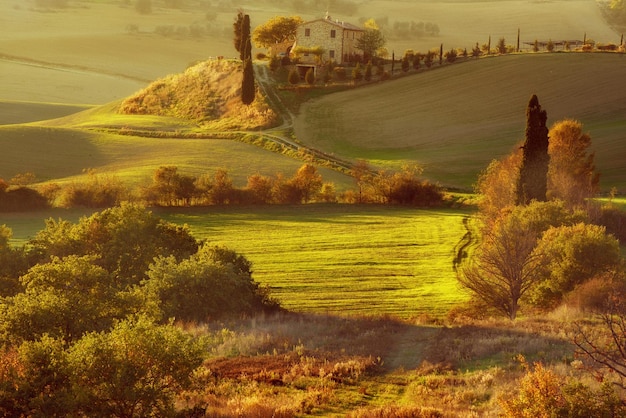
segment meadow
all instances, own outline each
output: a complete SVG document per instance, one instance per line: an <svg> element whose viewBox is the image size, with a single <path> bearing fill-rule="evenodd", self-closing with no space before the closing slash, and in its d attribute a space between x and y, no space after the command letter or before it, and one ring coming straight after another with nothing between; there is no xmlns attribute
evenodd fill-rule
<svg viewBox="0 0 626 418"><path fill-rule="evenodd" d="M463 220L471 211L455 209L425 210L378 206L332 205L305 205L255 208L234 208L160 209L153 211L168 221L188 225L195 237L236 250L252 261L255 281L270 287L273 295L285 308L298 312L332 313L352 316L365 315L388 315L400 318L441 318L449 310L466 300L466 296L458 289L453 264L456 246L466 232ZM22 244L44 226L43 219L50 217L74 221L90 212L82 210L55 210L45 213L19 214L0 214L0 224L5 224L13 229L13 245Z"/></svg>
<svg viewBox="0 0 626 418"><path fill-rule="evenodd" d="M379 83L339 94L328 95L305 103L295 123L296 137L307 145L346 157L366 159L373 164L396 169L409 162L416 162L423 166L425 176L444 185L469 189L479 173L491 160L508 154L524 140L525 109L531 94L537 94L543 109L547 111L549 126L565 118L578 119L591 136L597 166L601 173L601 187L607 193L613 186L623 190L626 184L621 162L626 158L626 146L622 138L626 123L622 116L626 110L623 91L615 87L621 83L625 63L623 54L543 53L493 57L437 67L387 83Z"/></svg>

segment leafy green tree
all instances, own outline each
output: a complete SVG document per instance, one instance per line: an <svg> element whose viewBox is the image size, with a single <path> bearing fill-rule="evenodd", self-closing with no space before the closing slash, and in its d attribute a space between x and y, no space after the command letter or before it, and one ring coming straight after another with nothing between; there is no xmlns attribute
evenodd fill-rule
<svg viewBox="0 0 626 418"><path fill-rule="evenodd" d="M196 177L183 175L178 172L178 168L174 166L162 166L155 170L152 184L143 192L143 196L146 201L151 204L166 206L190 205L193 198L197 192L195 185Z"/></svg>
<svg viewBox="0 0 626 418"><path fill-rule="evenodd" d="M250 196L251 203L256 204L267 204L271 203L273 199L272 192L273 182L271 178L257 173L249 176L247 180L246 190Z"/></svg>
<svg viewBox="0 0 626 418"><path fill-rule="evenodd" d="M140 417L156 416L165 417L174 416L174 402L176 393L190 386L190 375L202 363L202 350L199 344L180 329L171 325L156 325L142 317L135 319L128 319L120 322L109 332L88 334L71 347L68 354L68 363L72 373L72 388L77 400L79 416Z"/></svg>
<svg viewBox="0 0 626 418"><path fill-rule="evenodd" d="M408 72L410 68L410 64L409 60L407 56L404 56L402 59L401 64L401 68L403 72Z"/></svg>
<svg viewBox="0 0 626 418"><path fill-rule="evenodd" d="M210 202L216 205L224 205L233 202L234 193L234 189L232 181L226 169L221 168L216 170L214 175L210 192Z"/></svg>
<svg viewBox="0 0 626 418"><path fill-rule="evenodd" d="M301 202L306 203L312 200L315 195L319 192L323 182L322 177L318 172L316 167L310 164L305 164L299 168L295 175L291 178L290 182L296 189L299 193L301 200Z"/></svg>
<svg viewBox="0 0 626 418"><path fill-rule="evenodd" d="M149 279L143 282L142 290L148 299L159 305L163 317L186 321L204 322L210 319L222 318L228 316L255 313L274 306L267 298L267 293L252 279L251 265L247 259L226 248L205 245L194 256L180 262L171 257L157 259L148 272Z"/></svg>
<svg viewBox="0 0 626 418"><path fill-rule="evenodd" d="M14 295L23 290L19 277L27 271L29 267L28 262L28 255L25 247L15 248L9 243L12 236L12 230L5 225L0 225L0 298Z"/></svg>
<svg viewBox="0 0 626 418"><path fill-rule="evenodd" d="M499 160L493 160L485 170L479 175L476 187L476 191L481 197L479 204L480 211L483 216L484 222L489 223L497 218L502 210L515 205L517 197L516 192L517 180L519 176L519 167L521 163L522 155L521 149L516 151Z"/></svg>
<svg viewBox="0 0 626 418"><path fill-rule="evenodd" d="M482 54L482 51L480 47L478 41L475 46L472 50L472 57L477 58Z"/></svg>
<svg viewBox="0 0 626 418"><path fill-rule="evenodd" d="M507 52L507 48L505 38L500 38L496 47L497 50L499 54L506 54Z"/></svg>
<svg viewBox="0 0 626 418"><path fill-rule="evenodd" d="M295 37L298 26L304 22L300 16L276 16L265 23L255 28L252 35L252 38L257 47L271 48L275 45L288 41L295 40Z"/></svg>
<svg viewBox="0 0 626 418"><path fill-rule="evenodd" d="M3 316L0 326L5 339L34 340L47 335L67 341L76 340L88 331L109 329L114 319L124 316L123 302L117 295L122 290L107 271L96 265L94 256L78 256L72 255L62 259L54 258L49 263L39 264L31 268L29 272L21 278L25 291L5 300L2 306Z"/></svg>
<svg viewBox="0 0 626 418"><path fill-rule="evenodd" d="M434 55L432 51L428 51L425 56L424 59L424 65L428 68L432 67Z"/></svg>
<svg viewBox="0 0 626 418"><path fill-rule="evenodd" d="M525 140L523 147L523 154L519 177L517 185L517 204L527 204L533 200L544 201L546 200L549 159L548 149L549 145L548 136L548 128L546 127L547 115L545 111L541 109L537 96L533 95L530 100L526 112L527 122Z"/></svg>
<svg viewBox="0 0 626 418"><path fill-rule="evenodd" d="M621 268L621 256L619 242L613 237L606 234L604 227L581 223L573 225L556 227L548 229L543 235L534 251L544 258L545 262L541 263L541 268L538 274L543 280L532 290L531 299L535 304L546 307L554 307L561 302L564 296L578 286L592 279L609 273L614 277Z"/></svg>
<svg viewBox="0 0 626 418"><path fill-rule="evenodd" d="M561 202L542 202L534 201L526 206L515 206L510 213L503 212L483 234L481 241L471 259L462 266L457 275L460 284L488 306L497 310L511 319L515 319L519 309L520 299L541 281L540 271L548 263L542 255L534 250L541 235L551 227L573 224L584 219L583 214L571 214Z"/></svg>
<svg viewBox="0 0 626 418"><path fill-rule="evenodd" d="M68 364L64 341L45 335L34 341L27 341L18 346L0 348L0 416L7 417L64 417L73 416L76 402L71 389L71 372Z"/></svg>
<svg viewBox="0 0 626 418"><path fill-rule="evenodd" d="M166 222L140 206L126 204L119 207L108 209L81 219L76 225L67 221L50 219L46 220L46 227L29 242L36 260L45 262L54 256L61 258L71 255L92 255L97 256L94 262L112 274L122 287L137 284L144 278L148 266L155 257L173 255L179 260L197 252L198 244L187 228Z"/></svg>
<svg viewBox="0 0 626 418"><path fill-rule="evenodd" d="M599 185L599 173L596 172L594 162L594 153L588 153L591 143L591 138L589 134L584 132L580 122L569 119L565 119L554 124L549 131L549 148L550 162L548 174L548 194L552 197L561 199L573 206L580 206L597 193Z"/></svg>
<svg viewBox="0 0 626 418"><path fill-rule="evenodd" d="M385 46L386 41L384 36L376 24L370 19L366 24L366 28L360 37L356 40L356 48L363 51L365 61L367 61L375 58L377 51Z"/></svg>
<svg viewBox="0 0 626 418"><path fill-rule="evenodd" d="M458 55L456 49L451 49L451 50L446 52L445 55L446 61L449 63L454 63L456 60Z"/></svg>

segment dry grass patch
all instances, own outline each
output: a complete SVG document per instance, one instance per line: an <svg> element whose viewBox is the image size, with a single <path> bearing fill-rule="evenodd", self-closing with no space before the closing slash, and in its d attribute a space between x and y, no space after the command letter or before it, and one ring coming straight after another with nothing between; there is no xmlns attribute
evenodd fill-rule
<svg viewBox="0 0 626 418"><path fill-rule="evenodd" d="M166 116L195 120L210 129L231 130L269 128L277 122L277 116L259 93L252 105L246 106L240 101L241 91L242 67L240 62L228 60L212 60L203 62L189 68L183 73L169 76L151 83L148 87L123 101L119 109L122 114L138 114Z"/></svg>

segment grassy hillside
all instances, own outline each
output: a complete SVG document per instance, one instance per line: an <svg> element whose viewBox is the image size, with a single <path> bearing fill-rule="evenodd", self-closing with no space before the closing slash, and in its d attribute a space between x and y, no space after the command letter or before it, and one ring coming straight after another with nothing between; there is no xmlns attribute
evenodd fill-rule
<svg viewBox="0 0 626 418"><path fill-rule="evenodd" d="M144 89L123 101L119 109L121 114L139 114L165 116L170 116L197 121L208 129L229 130L235 129L246 130L267 128L277 123L277 115L266 103L264 98L260 93L250 106L244 105L241 101L242 66L240 61L222 59L204 61L189 68L183 73L172 75L154 82Z"/></svg>
<svg viewBox="0 0 626 418"><path fill-rule="evenodd" d="M479 0L425 0L409 1L387 0L342 0L329 3L315 0L192 0L178 1L152 0L152 14L139 14L134 7L135 1L105 0L69 0L65 8L38 7L36 1L0 0L0 23L3 29L3 40L0 46L0 71L3 75L3 99L72 103L101 104L128 96L152 80L183 71L192 63L214 56L232 57L236 55L232 42L232 23L239 7L250 14L253 28L274 16L299 14L305 20L322 17L327 11L335 18L358 24L368 18L376 18L382 23L388 39L387 48L399 55L409 48L424 51L442 44L446 47L471 47L477 42L486 43L490 34L495 43L502 36L512 45L520 27L523 41L538 39L581 39L585 35L600 42L619 42L619 35L607 25L595 0L520 1L516 0L483 1ZM395 24L430 21L440 28L438 35L398 36L393 30Z"/></svg>
<svg viewBox="0 0 626 418"><path fill-rule="evenodd" d="M396 168L407 161L416 161L424 166L426 176L447 185L469 188L480 171L493 159L507 154L524 138L526 106L531 95L537 94L542 105L547 111L549 125L564 118L573 118L581 121L592 136L598 170L602 171L601 184L604 191L613 186L626 188L626 178L622 162L626 157L626 143L622 140L626 122L623 117L626 107L626 93L619 87L623 82L624 54L606 54L553 53L502 56L449 65L397 80L324 97L305 104L296 123L296 136L305 144L347 157L368 159L373 163Z"/></svg>
<svg viewBox="0 0 626 418"><path fill-rule="evenodd" d="M18 173L33 172L40 181L55 181L60 182L77 181L86 176L83 170L91 168L102 174L116 176L129 185L136 185L150 180L155 169L163 165L175 165L183 174L198 175L204 173L213 174L217 168L226 168L236 186L244 186L248 175L256 173L271 175L282 172L289 177L302 165L300 161L247 144L231 140L207 139L147 138L110 133L63 128L12 125L0 127L0 146L3 150L0 167L0 178L10 179ZM347 177L321 167L320 172L327 181L333 181L340 185L347 185L351 182Z"/></svg>

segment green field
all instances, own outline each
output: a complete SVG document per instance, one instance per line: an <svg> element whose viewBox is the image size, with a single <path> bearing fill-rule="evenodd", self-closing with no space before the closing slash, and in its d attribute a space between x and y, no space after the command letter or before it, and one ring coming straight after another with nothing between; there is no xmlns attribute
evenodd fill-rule
<svg viewBox="0 0 626 418"><path fill-rule="evenodd" d="M537 94L542 106L547 112L549 125L565 118L579 119L592 137L592 147L596 154L596 166L601 173L601 187L607 192L611 187L626 188L626 176L622 163L626 158L626 144L624 140L626 103L624 90L616 87L622 83L626 57L622 54L555 53L511 55L461 62L395 80L324 97L304 104L296 123L296 137L307 145L350 158L361 158L386 167L398 168L406 162L417 162L424 167L426 176L445 185L468 189L475 182L478 174L493 159L508 154L524 140L525 109L531 94Z"/></svg>
<svg viewBox="0 0 626 418"><path fill-rule="evenodd" d="M459 291L452 265L455 246L466 232L462 220L470 213L466 210L422 210L392 207L337 205L307 205L294 207L238 208L203 208L184 210L159 210L154 212L168 220L180 224L187 224L196 237L234 249L252 261L255 280L272 288L272 293L286 309L305 312L372 315L387 314L405 318L418 317L422 315L442 316L452 307L466 299L465 295ZM56 210L48 213L20 214L0 214L0 222L14 229L14 244L22 243L43 227L43 219L48 216L76 221L85 211Z"/></svg>

